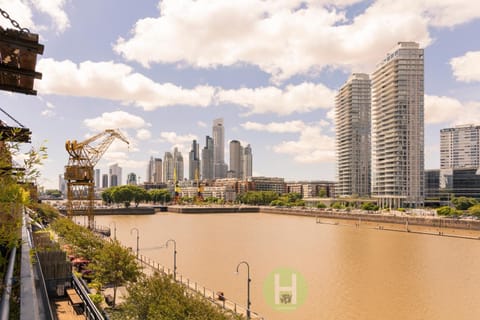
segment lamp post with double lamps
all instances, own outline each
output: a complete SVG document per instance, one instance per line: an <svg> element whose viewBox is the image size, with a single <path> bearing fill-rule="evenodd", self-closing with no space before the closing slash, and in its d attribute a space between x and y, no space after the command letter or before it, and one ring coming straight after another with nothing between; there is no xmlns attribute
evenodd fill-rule
<svg viewBox="0 0 480 320"><path fill-rule="evenodd" d="M133 231L136 231L136 256L138 260L139 254L139 232L138 228L134 227L135 228L131 228L130 233L131 235Z"/></svg>
<svg viewBox="0 0 480 320"><path fill-rule="evenodd" d="M174 277L174 281L176 281L176 269L177 271L176 258L177 253L176 246L176 241L173 239L168 239L165 244L166 248L168 248L168 244L169 242L173 242L174 248L174 269L173 273Z"/></svg>
<svg viewBox="0 0 480 320"><path fill-rule="evenodd" d="M237 266L236 271L237 275L239 273L239 269L240 265L245 264L247 268L247 319L250 319L250 308L251 304L250 297L250 285L251 281L250 274L250 268L248 262L244 261L241 261Z"/></svg>

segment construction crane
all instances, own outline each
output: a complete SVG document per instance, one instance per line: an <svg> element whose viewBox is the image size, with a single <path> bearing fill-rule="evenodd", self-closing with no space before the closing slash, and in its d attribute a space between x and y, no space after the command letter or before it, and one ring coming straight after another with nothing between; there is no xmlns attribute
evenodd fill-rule
<svg viewBox="0 0 480 320"><path fill-rule="evenodd" d="M103 155L116 137L129 145L128 141L121 132L112 129L108 129L84 141L80 142L67 140L65 144L65 148L69 155L68 163L65 167L65 171L64 178L67 183L67 214L70 218L77 215L84 215L88 216L88 228L94 229L94 217L93 213L94 205L94 168Z"/></svg>

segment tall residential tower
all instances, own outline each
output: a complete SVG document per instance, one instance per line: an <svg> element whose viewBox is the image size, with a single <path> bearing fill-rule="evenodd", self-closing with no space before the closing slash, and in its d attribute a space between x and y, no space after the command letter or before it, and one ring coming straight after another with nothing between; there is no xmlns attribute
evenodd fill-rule
<svg viewBox="0 0 480 320"><path fill-rule="evenodd" d="M384 60L378 64L376 69L372 76L372 173L373 196L379 198L383 206L394 207L415 207L423 205L424 197L424 50L420 48L418 43L412 42L399 42L397 46L387 54Z"/></svg>
<svg viewBox="0 0 480 320"><path fill-rule="evenodd" d="M338 184L336 188L337 195L342 196L357 196L366 197L370 196L371 182L371 159L370 124L371 120L370 116L371 100L371 82L368 74L358 73L354 73L340 89L336 96L335 103L336 143Z"/></svg>

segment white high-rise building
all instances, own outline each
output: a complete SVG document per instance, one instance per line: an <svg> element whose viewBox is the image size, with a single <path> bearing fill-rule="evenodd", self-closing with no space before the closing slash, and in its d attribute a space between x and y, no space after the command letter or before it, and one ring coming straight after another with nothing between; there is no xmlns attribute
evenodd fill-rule
<svg viewBox="0 0 480 320"><path fill-rule="evenodd" d="M213 121L212 134L214 146L213 150L214 164L214 178L225 178L227 173L227 166L225 162L225 138L223 118L218 118Z"/></svg>
<svg viewBox="0 0 480 320"><path fill-rule="evenodd" d="M467 124L469 125L460 125L453 128L445 128L440 131L440 169L480 168L480 125Z"/></svg>
<svg viewBox="0 0 480 320"><path fill-rule="evenodd" d="M160 158L155 158L151 157L148 164L147 171L147 177L146 182L149 183L158 183L162 182L163 170L162 159Z"/></svg>
<svg viewBox="0 0 480 320"><path fill-rule="evenodd" d="M94 174L94 188L97 189L101 187L100 181L101 179L101 174L100 169L95 169Z"/></svg>
<svg viewBox="0 0 480 320"><path fill-rule="evenodd" d="M240 142L236 140L232 140L229 145L230 145L229 149L230 155L230 161L229 168L233 178L242 178L243 176L243 149Z"/></svg>
<svg viewBox="0 0 480 320"><path fill-rule="evenodd" d="M176 177L178 181L180 181L184 179L184 165L183 156L179 150L175 146L173 156L174 166L176 173Z"/></svg>
<svg viewBox="0 0 480 320"><path fill-rule="evenodd" d="M412 207L422 206L424 199L424 50L420 48L418 43L412 42L399 42L395 48L390 51L372 74L372 194L381 200L381 205L389 207L399 207L403 206Z"/></svg>
<svg viewBox="0 0 480 320"><path fill-rule="evenodd" d="M249 143L243 150L243 174L242 179L247 179L252 177L253 165L253 160L252 149Z"/></svg>
<svg viewBox="0 0 480 320"><path fill-rule="evenodd" d="M173 156L171 152L165 152L163 164L163 182L173 181L174 175L174 160Z"/></svg>
<svg viewBox="0 0 480 320"><path fill-rule="evenodd" d="M114 164L109 167L110 188L111 187L118 186L122 185L122 169L118 164Z"/></svg>
<svg viewBox="0 0 480 320"><path fill-rule="evenodd" d="M338 183L336 187L336 194L340 196L357 196L366 197L370 196L371 182L371 142L370 137L371 119L370 115L371 103L371 83L369 75L361 73L354 73L340 89L336 96L335 103L336 139L337 167Z"/></svg>

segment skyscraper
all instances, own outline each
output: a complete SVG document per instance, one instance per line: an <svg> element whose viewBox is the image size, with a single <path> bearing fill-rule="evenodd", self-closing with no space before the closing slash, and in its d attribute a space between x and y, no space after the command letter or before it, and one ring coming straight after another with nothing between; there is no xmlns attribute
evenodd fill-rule
<svg viewBox="0 0 480 320"><path fill-rule="evenodd" d="M153 183L154 175L154 158L151 156L147 166L146 175L146 182L149 183Z"/></svg>
<svg viewBox="0 0 480 320"><path fill-rule="evenodd" d="M109 167L110 187L118 186L122 185L122 169L118 164L114 164Z"/></svg>
<svg viewBox="0 0 480 320"><path fill-rule="evenodd" d="M108 188L109 177L108 174L103 174L102 177L102 188Z"/></svg>
<svg viewBox="0 0 480 320"><path fill-rule="evenodd" d="M396 207L404 206L415 207L423 204L424 196L424 52L416 42L399 42L397 46L387 54L384 60L378 64L376 69L372 76L372 173L373 196L379 198L383 206Z"/></svg>
<svg viewBox="0 0 480 320"><path fill-rule="evenodd" d="M229 152L230 150L230 162L229 166L230 170L233 175L234 178L242 178L243 176L243 149L240 142L236 140L231 140L230 143Z"/></svg>
<svg viewBox="0 0 480 320"><path fill-rule="evenodd" d="M171 152L165 152L163 164L163 182L173 181L174 171L174 160Z"/></svg>
<svg viewBox="0 0 480 320"><path fill-rule="evenodd" d="M248 144L243 150L243 177L241 178L246 179L252 177L253 165L253 159L252 150L250 144Z"/></svg>
<svg viewBox="0 0 480 320"><path fill-rule="evenodd" d="M214 146L213 140L210 136L206 136L206 141L205 146L202 150L202 154L201 163L202 169L201 173L202 179L205 179L210 180L214 179L214 165L213 167L214 159L214 152L213 154Z"/></svg>
<svg viewBox="0 0 480 320"><path fill-rule="evenodd" d="M100 179L101 175L100 169L95 169L94 174L94 185L95 189L97 189L101 187L100 183Z"/></svg>
<svg viewBox="0 0 480 320"><path fill-rule="evenodd" d="M184 164L183 157L180 151L177 150L179 149L175 147L174 150L173 156L174 166L176 173L177 180L180 181L184 179Z"/></svg>
<svg viewBox="0 0 480 320"><path fill-rule="evenodd" d="M214 146L213 150L214 154L213 153L214 163L214 178L225 178L227 171L227 166L225 162L224 150L225 146L225 136L224 129L223 118L218 118L213 121L212 134Z"/></svg>
<svg viewBox="0 0 480 320"><path fill-rule="evenodd" d="M336 96L335 103L336 139L337 167L338 183L336 189L337 195L344 196L350 196L354 195L367 197L370 195L371 183L371 159L370 124L371 120L370 116L371 100L371 82L368 75L363 73L355 74L354 72L340 89Z"/></svg>
<svg viewBox="0 0 480 320"><path fill-rule="evenodd" d="M196 180L196 176L197 174L199 179L201 174L200 169L199 146L199 145L196 140L192 140L192 146L191 150L189 154L189 180Z"/></svg>
<svg viewBox="0 0 480 320"><path fill-rule="evenodd" d="M132 172L127 175L127 185L137 185L137 177L135 173Z"/></svg>

